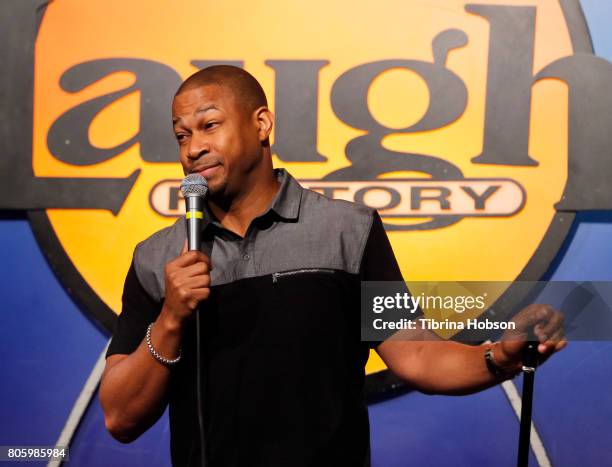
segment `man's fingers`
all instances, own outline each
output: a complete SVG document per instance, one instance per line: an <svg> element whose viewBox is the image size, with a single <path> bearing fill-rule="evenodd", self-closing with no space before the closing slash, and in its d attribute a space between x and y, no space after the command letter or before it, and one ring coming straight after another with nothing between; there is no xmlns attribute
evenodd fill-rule
<svg viewBox="0 0 612 467"><path fill-rule="evenodd" d="M193 289L204 287L210 287L210 275L206 274L199 275L187 276L176 277L173 282L173 286L178 290L183 297L183 299L189 298Z"/></svg>
<svg viewBox="0 0 612 467"><path fill-rule="evenodd" d="M204 288L210 287L210 275L200 275L191 277L185 282L184 287L191 289L195 289Z"/></svg>
<svg viewBox="0 0 612 467"><path fill-rule="evenodd" d="M184 277L191 277L203 275L209 273L210 270L209 265L207 262L200 261L188 266L183 267L181 273L184 274Z"/></svg>
<svg viewBox="0 0 612 467"><path fill-rule="evenodd" d="M182 254L178 257L171 261L172 264L179 267L183 267L188 266L194 264L198 262L203 262L207 263L210 270L210 261L209 257L200 251L194 250L192 251L187 251Z"/></svg>
<svg viewBox="0 0 612 467"><path fill-rule="evenodd" d="M189 300L185 303L193 310L197 307L200 302L207 299L210 295L210 289L206 283L202 284L202 280L200 283L195 283L191 285L195 286L189 290Z"/></svg>
<svg viewBox="0 0 612 467"><path fill-rule="evenodd" d="M538 351L545 355L549 355L555 352L557 344L563 340L564 340L564 334L563 329L558 329L553 335L546 339L542 341L538 346Z"/></svg>
<svg viewBox="0 0 612 467"><path fill-rule="evenodd" d="M535 325L542 322L546 322L555 312L549 305L541 305L530 305L517 314L514 319L517 324L517 330L527 331Z"/></svg>
<svg viewBox="0 0 612 467"><path fill-rule="evenodd" d="M566 339L563 339L557 343L555 347L555 351L557 352L561 350L567 346L568 342Z"/></svg>
<svg viewBox="0 0 612 467"><path fill-rule="evenodd" d="M560 329L563 329L563 325L564 319L562 314L556 311L548 305L532 305L527 307L517 314L513 319L516 323L516 329L512 334L522 338L531 331L541 341L546 341Z"/></svg>
<svg viewBox="0 0 612 467"><path fill-rule="evenodd" d="M185 258L188 264L185 265L193 264L197 262L202 262L206 263L210 268L210 261L209 257L202 252L198 250L195 250L187 252L179 258Z"/></svg>
<svg viewBox="0 0 612 467"><path fill-rule="evenodd" d="M207 287L203 287L201 288L197 288L192 290L193 297L199 301L206 300L210 295L210 289Z"/></svg>
<svg viewBox="0 0 612 467"><path fill-rule="evenodd" d="M557 312L553 312L553 313L548 319L548 321L543 322L536 326L536 330L535 332L537 337L546 340L553 335L558 331L563 329L564 318L562 314Z"/></svg>

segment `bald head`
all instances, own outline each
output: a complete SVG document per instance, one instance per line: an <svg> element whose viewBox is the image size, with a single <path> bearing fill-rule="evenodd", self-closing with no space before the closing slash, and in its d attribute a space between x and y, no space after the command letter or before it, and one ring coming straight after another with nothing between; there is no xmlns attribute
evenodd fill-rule
<svg viewBox="0 0 612 467"><path fill-rule="evenodd" d="M244 110L249 113L260 107L267 106L267 100L264 92L258 81L249 73L241 68L228 65L215 65L203 69L193 74L182 83L175 94L175 97L184 92L196 88L209 85L215 85L222 86L232 91L239 106Z"/></svg>

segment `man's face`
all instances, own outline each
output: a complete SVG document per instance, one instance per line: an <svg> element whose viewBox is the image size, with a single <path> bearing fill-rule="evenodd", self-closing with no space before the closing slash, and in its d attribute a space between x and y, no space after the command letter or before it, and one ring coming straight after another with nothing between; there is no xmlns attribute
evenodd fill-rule
<svg viewBox="0 0 612 467"><path fill-rule="evenodd" d="M174 98L172 110L174 130L179 146L179 157L185 174L200 173L208 182L210 196L222 198L233 197L248 185L246 181L256 165L261 161L262 149L258 131L257 120L252 113L240 108L240 104L231 90L224 86L211 84L186 90Z"/></svg>

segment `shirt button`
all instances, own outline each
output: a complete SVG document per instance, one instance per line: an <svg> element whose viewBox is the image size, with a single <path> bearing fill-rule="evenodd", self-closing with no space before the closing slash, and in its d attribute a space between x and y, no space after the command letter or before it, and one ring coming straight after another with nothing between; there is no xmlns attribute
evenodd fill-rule
<svg viewBox="0 0 612 467"><path fill-rule="evenodd" d="M243 260L248 261L250 259L250 255L248 254L244 254L242 257Z"/></svg>

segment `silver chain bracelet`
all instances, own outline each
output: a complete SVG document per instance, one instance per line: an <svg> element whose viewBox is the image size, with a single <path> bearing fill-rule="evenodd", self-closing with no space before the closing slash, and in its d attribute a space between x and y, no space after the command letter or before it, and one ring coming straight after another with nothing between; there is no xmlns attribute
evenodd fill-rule
<svg viewBox="0 0 612 467"><path fill-rule="evenodd" d="M166 365L171 366L179 362L182 356L182 349L179 348L179 354L176 358L172 359L168 359L164 357L156 351L152 344L151 337L151 330L154 324L154 322L148 326L146 333L146 341L149 351L154 358L161 363Z"/></svg>

